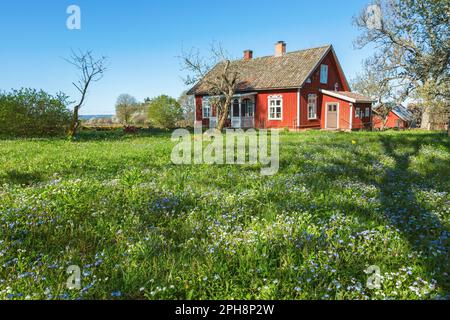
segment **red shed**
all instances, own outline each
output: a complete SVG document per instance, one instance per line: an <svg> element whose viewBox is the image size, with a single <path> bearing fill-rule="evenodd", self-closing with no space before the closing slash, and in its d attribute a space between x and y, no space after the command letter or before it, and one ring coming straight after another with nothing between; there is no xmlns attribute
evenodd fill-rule
<svg viewBox="0 0 450 320"><path fill-rule="evenodd" d="M414 126L414 115L406 108L400 105L399 105L391 110L385 122L384 128L406 129ZM373 127L377 129L383 129L383 122L382 116L378 115L375 107L374 112L373 123Z"/></svg>
<svg viewBox="0 0 450 320"><path fill-rule="evenodd" d="M245 50L243 59L231 62L239 72L239 77L235 95L230 108L228 126L234 128L278 128L301 129L324 129L347 130L367 128L371 126L372 109L372 99L351 92L349 85L334 50L331 45L286 53L286 44L280 40L275 46L275 54L271 56L253 58L253 51ZM210 106L209 101L211 91L207 79L203 79L187 93L195 96L196 106L196 123L204 126L215 127L218 121L216 111ZM207 76L214 76L220 66L216 65Z"/></svg>

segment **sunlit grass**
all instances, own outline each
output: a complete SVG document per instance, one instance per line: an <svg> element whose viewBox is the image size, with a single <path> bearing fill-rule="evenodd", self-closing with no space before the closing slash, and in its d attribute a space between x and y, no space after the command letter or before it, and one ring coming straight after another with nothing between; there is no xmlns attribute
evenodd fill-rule
<svg viewBox="0 0 450 320"><path fill-rule="evenodd" d="M83 134L76 143L60 139L0 140L0 299L128 298L133 299L408 299L449 298L450 198L450 140L445 134L417 132L357 133L282 133L280 149L280 171L276 176L262 177L258 166L178 166L171 164L170 157L173 145L168 134L143 133L137 136L124 136L119 133ZM68 290L66 268L76 264L82 269L82 290ZM368 289L366 269L372 265L380 266L383 278L380 289Z"/></svg>

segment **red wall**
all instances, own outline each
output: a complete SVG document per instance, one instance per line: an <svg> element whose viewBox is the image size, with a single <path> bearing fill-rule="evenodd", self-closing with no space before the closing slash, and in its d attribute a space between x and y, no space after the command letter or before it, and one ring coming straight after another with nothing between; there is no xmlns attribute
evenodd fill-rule
<svg viewBox="0 0 450 320"><path fill-rule="evenodd" d="M343 76L340 71L331 51L325 58L321 64L328 64L328 84L320 84L320 64L311 76L311 83L305 83L300 93L300 103L301 107L300 114L300 128L323 128L325 124L324 101L323 96L318 89L335 90L335 84L338 83L338 90L348 91L349 89L345 83ZM275 90L259 92L256 97L255 128L296 128L297 122L298 88L289 90ZM282 120L268 120L268 97L271 95L283 95L283 115ZM317 102L317 120L308 120L308 113L307 106L309 94L316 94L318 99ZM202 117L202 96L196 96L196 111L197 121L200 121ZM347 120L349 115L348 103L341 101L341 117L347 115ZM348 122L342 121L340 124L342 128L348 128ZM205 126L209 126L209 120L206 119L201 122Z"/></svg>
<svg viewBox="0 0 450 320"><path fill-rule="evenodd" d="M372 115L372 109L370 112L371 117L365 117L365 110L366 108L370 108L370 110L372 106L369 102L369 104L356 103L358 104L354 104L353 109L353 129L367 129L371 127ZM364 110L364 117L362 118L357 118L355 117L356 113L356 108L361 108L359 109Z"/></svg>
<svg viewBox="0 0 450 320"><path fill-rule="evenodd" d="M339 129L350 129L350 103L346 101L333 97L327 95L323 95L323 99L321 119L321 124L322 128L326 128L325 123L326 103L339 103ZM371 104L354 103L353 106L352 125L352 129L364 129L370 128L371 117L356 118L356 108L360 108L365 111L366 108L371 108Z"/></svg>
<svg viewBox="0 0 450 320"><path fill-rule="evenodd" d="M387 122L385 126L385 128L397 128L404 129L408 127L408 123L405 121L399 118L395 113L391 112L390 112L388 116ZM383 121L380 116L374 116L374 128L381 129Z"/></svg>
<svg viewBox="0 0 450 320"><path fill-rule="evenodd" d="M268 92L260 92L256 97L255 128L295 128L297 116L297 96L298 90L275 90ZM283 111L282 120L269 120L268 113L268 98L272 95L281 95L283 98Z"/></svg>
<svg viewBox="0 0 450 320"><path fill-rule="evenodd" d="M320 89L335 91L335 84L338 83L338 90L343 91L348 91L349 89L346 85L342 75L340 75L339 69L332 53L330 52L325 58L321 64L325 64L328 65L328 84L320 84L320 64L313 73L311 79L311 83L305 83L301 91L301 114L300 116L302 128L324 128L324 121L325 123L323 106L324 106L322 94L319 90ZM307 106L309 94L316 94L318 97L317 105L318 105L317 110L318 120L308 120L308 113Z"/></svg>

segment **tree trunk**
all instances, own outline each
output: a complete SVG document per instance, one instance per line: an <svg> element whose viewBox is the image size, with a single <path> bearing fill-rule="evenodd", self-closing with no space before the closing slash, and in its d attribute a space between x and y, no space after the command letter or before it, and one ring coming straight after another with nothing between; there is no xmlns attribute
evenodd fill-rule
<svg viewBox="0 0 450 320"><path fill-rule="evenodd" d="M430 130L431 130L430 114L427 108L423 112L422 116L421 125L421 129Z"/></svg>
<svg viewBox="0 0 450 320"><path fill-rule="evenodd" d="M68 134L69 138L71 139L76 135L79 123L79 112L80 106L76 106L74 109L71 123Z"/></svg>
<svg viewBox="0 0 450 320"><path fill-rule="evenodd" d="M228 117L228 106L232 105L231 104L233 93L231 93L231 98L226 98L225 102L222 108L223 111L220 119L217 126L217 130L222 131L225 125L225 123Z"/></svg>

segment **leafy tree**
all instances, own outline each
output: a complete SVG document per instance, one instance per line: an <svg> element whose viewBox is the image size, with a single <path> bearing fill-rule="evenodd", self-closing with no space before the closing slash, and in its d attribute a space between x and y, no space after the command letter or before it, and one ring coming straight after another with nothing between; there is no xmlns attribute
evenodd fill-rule
<svg viewBox="0 0 450 320"><path fill-rule="evenodd" d="M149 120L152 125L156 127L163 128L174 128L177 122L183 119L183 111L178 101L175 99L166 95L161 95L151 100L148 106L148 112Z"/></svg>
<svg viewBox="0 0 450 320"><path fill-rule="evenodd" d="M137 112L138 108L138 103L136 99L132 96L128 94L122 94L117 98L116 107L115 105L116 111L116 116L119 121L123 124L129 124L133 116L133 114Z"/></svg>
<svg viewBox="0 0 450 320"><path fill-rule="evenodd" d="M448 0L377 0L368 5L355 20L355 24L359 27L362 33L356 41L357 47L361 48L370 44L378 48L373 58L390 76L389 80L402 88L402 94L404 98L413 93L421 98L424 107L422 126L429 127L429 115L438 111L432 101L439 98L438 93L449 106L450 93L449 89L450 75L450 8ZM433 90L432 86L441 88L442 91Z"/></svg>
<svg viewBox="0 0 450 320"><path fill-rule="evenodd" d="M69 103L68 98L65 94L59 93L53 96L43 91L38 91L34 89L22 89L16 90L9 93L0 93L0 134L16 136L50 136L64 134L69 127L70 123L70 112L67 107Z"/></svg>

